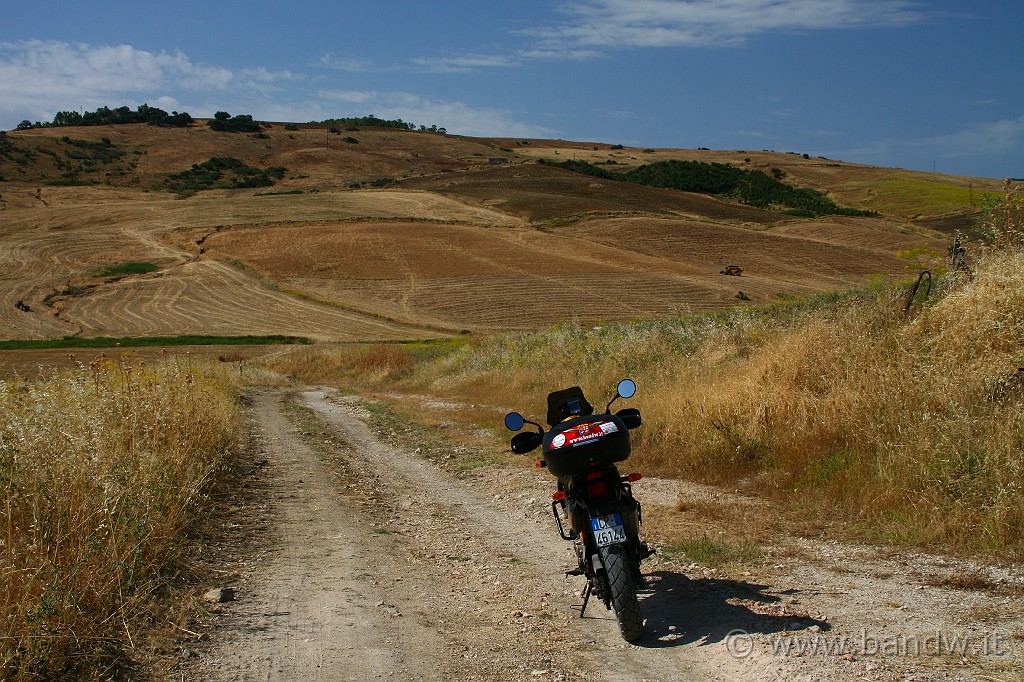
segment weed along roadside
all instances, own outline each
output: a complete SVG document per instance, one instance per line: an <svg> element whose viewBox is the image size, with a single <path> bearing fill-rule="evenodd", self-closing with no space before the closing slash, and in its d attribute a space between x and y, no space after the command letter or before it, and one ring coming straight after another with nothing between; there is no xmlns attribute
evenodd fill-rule
<svg viewBox="0 0 1024 682"><path fill-rule="evenodd" d="M166 596L188 544L183 537L196 518L219 470L238 444L237 390L226 372L210 364L171 359L151 365L124 357L49 373L34 381L16 379L0 382L0 482L5 497L0 512L0 678L14 680L61 679L108 679L124 677L146 655L144 643L151 643L153 629L165 628L174 611Z"/></svg>

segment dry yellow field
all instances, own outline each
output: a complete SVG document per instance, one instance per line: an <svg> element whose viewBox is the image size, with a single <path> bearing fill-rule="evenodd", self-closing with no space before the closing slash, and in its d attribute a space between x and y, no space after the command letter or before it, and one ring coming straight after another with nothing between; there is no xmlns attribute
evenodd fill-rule
<svg viewBox="0 0 1024 682"><path fill-rule="evenodd" d="M266 138L213 132L201 124L186 130L158 129L144 125L19 131L6 136L20 149L40 149L30 164L0 161L0 339L32 339L68 336L297 335L320 341L394 340L545 327L564 319L585 322L647 318L742 305L740 290L753 303L860 285L872 276L904 276L907 270L895 252L928 244L940 251L943 237L896 215L868 218L802 219L701 195L598 179L535 163L536 158L610 160L625 166L678 157L785 169L788 177L845 191L850 200L871 198L871 178L920 182L891 171L784 154L695 150L643 150L563 141L479 139L378 129L345 132L359 143L347 143L323 126L271 127ZM156 189L163 177L215 156L232 156L256 167L285 166L285 177L274 188L201 191L184 199ZM90 174L98 183L80 188L47 185L57 172L48 165L64 151L63 135L76 139L108 139L132 161ZM101 276L101 270L130 262L152 263L157 269L144 274ZM395 180L384 188L372 189L366 183L382 176ZM720 274L728 264L743 267L742 278ZM962 179L949 179L948 186L962 188ZM931 219L926 205L917 213Z"/></svg>

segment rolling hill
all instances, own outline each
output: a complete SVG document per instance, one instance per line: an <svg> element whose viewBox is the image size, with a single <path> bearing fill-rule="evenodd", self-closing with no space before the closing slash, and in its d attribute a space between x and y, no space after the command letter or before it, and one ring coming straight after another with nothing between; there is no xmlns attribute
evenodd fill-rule
<svg viewBox="0 0 1024 682"><path fill-rule="evenodd" d="M0 339L111 336L286 334L326 341L394 340L542 328L561 321L625 320L713 310L754 303L861 285L873 277L904 276L906 265L896 251L928 246L941 254L949 230L966 227L984 193L999 190L998 181L879 168L773 152L650 149L550 140L487 139L379 128L336 130L320 125L273 125L257 135L213 131L200 122L189 128L159 128L142 124L11 131L0 142ZM536 162L542 159L582 159L617 171L660 160L699 160L781 172L789 183L820 190L844 205L878 211L879 217L801 218L705 195L592 177ZM223 178L209 190L166 191L168 177L191 170L202 179L204 161L236 158L246 174L280 167L272 186L238 187ZM107 275L125 263L149 264L139 272ZM741 278L720 274L728 264L743 267Z"/></svg>

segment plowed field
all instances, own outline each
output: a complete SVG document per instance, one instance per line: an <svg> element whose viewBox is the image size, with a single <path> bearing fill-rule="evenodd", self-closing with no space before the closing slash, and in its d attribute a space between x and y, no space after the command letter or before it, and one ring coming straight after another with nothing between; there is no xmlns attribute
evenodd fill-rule
<svg viewBox="0 0 1024 682"><path fill-rule="evenodd" d="M268 128L269 138L214 133L201 125L178 131L139 126L20 131L7 135L28 161L20 166L6 159L0 209L0 337L287 334L336 341L407 339L459 333L543 328L563 319L589 323L713 310L863 284L869 276L907 274L895 252L930 242L941 253L937 236L893 218L808 220L695 194L600 179L533 162L538 157L613 162L612 169L669 158L698 157L754 166L778 164L794 175L825 162L767 153L731 158L744 152L645 150L556 141L493 140L385 130L330 132L328 127ZM212 156L238 158L253 166L284 165L288 172L275 188L201 191L186 199L140 188L159 186L161 178ZM121 165L84 173L93 186L57 187L45 184L68 146L64 134L75 140L109 138ZM134 262L156 269L145 274L103 275L105 270ZM395 179L384 189L367 189L366 182L383 174ZM827 169L839 184L851 166L831 164ZM742 278L720 274L728 264L743 267Z"/></svg>
<svg viewBox="0 0 1024 682"><path fill-rule="evenodd" d="M784 226L766 231L690 220L621 218L589 221L547 232L526 228L483 228L475 226L414 223L347 223L311 229L284 227L226 231L211 236L203 243L209 255L240 260L294 289L413 323L481 330L542 328L560 320L619 320L719 309L738 304L738 291L759 302L826 289L848 288L862 283L867 275L900 272L904 264L894 255L897 249L921 244L920 236L894 234L874 224L859 225L856 221L805 222L798 227ZM719 272L730 263L744 267L743 277L726 277Z"/></svg>

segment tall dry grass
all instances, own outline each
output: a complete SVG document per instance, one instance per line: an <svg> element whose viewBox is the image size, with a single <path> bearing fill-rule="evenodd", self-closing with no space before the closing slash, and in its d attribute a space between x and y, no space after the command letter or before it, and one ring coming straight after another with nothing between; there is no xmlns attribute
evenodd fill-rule
<svg viewBox="0 0 1024 682"><path fill-rule="evenodd" d="M330 383L355 386L380 386L393 384L409 377L418 367L465 345L464 339L442 339L407 343L350 344L332 347L304 347L292 349L261 362L261 366L286 377L290 377L310 383Z"/></svg>
<svg viewBox="0 0 1024 682"><path fill-rule="evenodd" d="M330 380L357 388L414 388L543 416L546 392L578 383L597 406L603 404L618 379L629 375L642 389L634 402L645 415L633 463L651 472L731 485L774 498L787 509L824 522L834 521L879 541L1024 555L1024 374L1016 371L1024 365L1024 200L1019 189L1008 188L1003 201L991 206L981 227L989 243L969 245L970 274L936 268L936 287L929 301L904 311L910 283L829 294L757 308L656 321L583 327L567 323L541 333L518 333L446 345L423 346L381 345L334 350L299 349L275 361L274 369L311 381Z"/></svg>
<svg viewBox="0 0 1024 682"><path fill-rule="evenodd" d="M990 210L985 226L992 244L970 246L974 274L945 274L931 300L909 317L903 313L907 285L835 294L765 308L648 323L584 328L567 324L540 334L518 334L489 339L421 368L414 374L421 385L542 415L546 391L574 384L582 385L596 406L619 377L632 376L642 388L635 402L645 415L636 462L654 472L741 486L823 520L834 520L886 542L1021 554L1024 549L1024 408L1018 367L1024 367L1024 203L1019 192L1008 189L1005 200Z"/></svg>
<svg viewBox="0 0 1024 682"><path fill-rule="evenodd" d="M172 361L155 366L106 361L32 381L0 382L0 621L0 679L109 678L133 640L136 619L144 614L161 572L181 548L181 537L212 474L237 439L238 415L227 378Z"/></svg>

